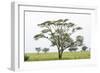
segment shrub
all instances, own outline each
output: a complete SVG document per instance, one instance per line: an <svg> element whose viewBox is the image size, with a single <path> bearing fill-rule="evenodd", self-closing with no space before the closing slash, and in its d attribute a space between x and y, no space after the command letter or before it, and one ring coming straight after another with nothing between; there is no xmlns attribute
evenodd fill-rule
<svg viewBox="0 0 100 73"><path fill-rule="evenodd" d="M83 46L82 49L84 51L86 51L88 47L87 46Z"/></svg>

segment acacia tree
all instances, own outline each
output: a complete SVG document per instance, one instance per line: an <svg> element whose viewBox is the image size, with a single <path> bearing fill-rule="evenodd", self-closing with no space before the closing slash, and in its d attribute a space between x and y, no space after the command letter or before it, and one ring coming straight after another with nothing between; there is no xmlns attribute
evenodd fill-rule
<svg viewBox="0 0 100 73"><path fill-rule="evenodd" d="M39 53L41 50L41 49L42 48L38 47L34 49L37 51L38 55Z"/></svg>
<svg viewBox="0 0 100 73"><path fill-rule="evenodd" d="M84 51L86 51L88 47L87 46L83 46L82 49Z"/></svg>
<svg viewBox="0 0 100 73"><path fill-rule="evenodd" d="M68 49L71 53L72 52L74 51L74 52L79 48L73 47L72 47Z"/></svg>
<svg viewBox="0 0 100 73"><path fill-rule="evenodd" d="M42 51L45 53L47 53L49 50L49 48L44 48Z"/></svg>
<svg viewBox="0 0 100 73"><path fill-rule="evenodd" d="M45 38L49 40L50 42L51 40L51 46L56 46L58 51L58 58L61 59L62 59L62 55L65 49L67 49L71 47L74 47L82 45L83 39L79 39L79 37L77 37L81 35L78 35L76 38L76 40L73 39L72 36L77 30L81 30L82 28L75 25L75 24L71 22L70 23L68 19L58 19L60 20L50 21L46 21L40 24L37 25L42 28L43 28L39 34L37 34L34 36L35 40L37 40L41 38Z"/></svg>

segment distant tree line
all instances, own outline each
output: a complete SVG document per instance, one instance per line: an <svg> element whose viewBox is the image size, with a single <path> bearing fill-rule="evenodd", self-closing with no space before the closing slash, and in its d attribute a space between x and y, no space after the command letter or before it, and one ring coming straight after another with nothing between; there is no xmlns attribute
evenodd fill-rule
<svg viewBox="0 0 100 73"><path fill-rule="evenodd" d="M35 48L35 49L39 55L40 51L41 51L45 53L47 53L50 49L49 48L45 48L41 49L41 48L39 47ZM70 47L68 50L71 52L75 52L79 49L76 47ZM89 48L87 46L83 46L81 49L83 51L85 51Z"/></svg>

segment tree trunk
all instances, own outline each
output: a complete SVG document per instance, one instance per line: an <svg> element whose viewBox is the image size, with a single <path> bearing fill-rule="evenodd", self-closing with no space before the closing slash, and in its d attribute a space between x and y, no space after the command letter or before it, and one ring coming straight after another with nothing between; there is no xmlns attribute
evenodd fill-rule
<svg viewBox="0 0 100 73"><path fill-rule="evenodd" d="M63 59L62 58L62 54L60 52L59 56L59 60Z"/></svg>
<svg viewBox="0 0 100 73"><path fill-rule="evenodd" d="M63 52L59 50L58 55L59 59L62 59L62 54Z"/></svg>
<svg viewBox="0 0 100 73"><path fill-rule="evenodd" d="M62 59L63 50L61 49L60 51L60 47L56 47L58 48L58 58L61 59Z"/></svg>

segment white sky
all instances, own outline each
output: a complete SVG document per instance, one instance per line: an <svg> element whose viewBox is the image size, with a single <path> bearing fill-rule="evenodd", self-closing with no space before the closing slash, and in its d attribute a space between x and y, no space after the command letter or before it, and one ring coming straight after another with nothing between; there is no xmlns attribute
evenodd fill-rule
<svg viewBox="0 0 100 73"><path fill-rule="evenodd" d="M90 47L90 37L91 33L90 35L91 29L90 31L91 19L91 15L79 14L70 14L56 13L50 13L36 12L25 12L25 52L36 52L35 49L37 47L41 47L43 49L45 47L50 48L50 52L54 52L58 50L57 49L56 47L52 48L54 47L50 47L51 42L45 39L46 40L42 39L35 41L37 40L34 40L33 36L40 32L41 30L41 28L36 25L42 23L45 21L52 20L65 19L69 19L69 21L75 23L77 25L82 27L84 29L76 33L77 36L77 34L81 35L81 33L84 37L84 43L88 46ZM75 37L75 36L76 35L72 36Z"/></svg>

